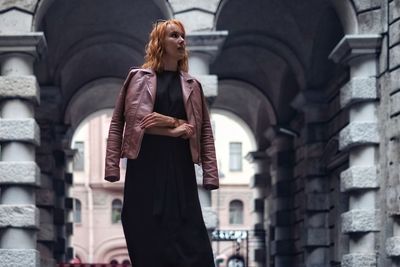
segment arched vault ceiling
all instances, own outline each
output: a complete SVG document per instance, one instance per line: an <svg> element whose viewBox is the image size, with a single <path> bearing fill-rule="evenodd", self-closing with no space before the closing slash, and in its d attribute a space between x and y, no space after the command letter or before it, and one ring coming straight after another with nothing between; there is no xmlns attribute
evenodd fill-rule
<svg viewBox="0 0 400 267"><path fill-rule="evenodd" d="M125 78L129 67L142 64L144 53L144 47L147 42L152 23L157 19L165 17L167 7L161 8L160 1L132 0L120 0L116 1L104 0L70 0L66 1L53 1L40 23L39 30L45 33L48 46L48 50L45 58L36 65L36 72L40 84L59 86L63 95L64 107L72 96L84 85L99 78L110 77Z"/></svg>
<svg viewBox="0 0 400 267"><path fill-rule="evenodd" d="M307 0L303 1L281 0L255 0L244 2L240 0L226 0L217 12L216 25L217 30L228 30L229 34L218 56L211 67L211 72L218 75L220 80L227 79L241 80L256 87L270 100L276 112L278 123L287 124L295 113L290 106L292 100L300 90L309 89L321 89L329 80L336 67L328 58L329 54L342 37L343 33L341 25L330 0Z"/></svg>

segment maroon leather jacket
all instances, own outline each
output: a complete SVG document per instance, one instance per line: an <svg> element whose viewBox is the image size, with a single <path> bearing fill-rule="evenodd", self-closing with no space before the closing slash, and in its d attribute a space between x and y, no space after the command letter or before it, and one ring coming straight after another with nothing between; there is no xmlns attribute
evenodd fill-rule
<svg viewBox="0 0 400 267"><path fill-rule="evenodd" d="M105 165L105 179L109 181L115 181L120 179L120 167L119 169L120 158L136 159L139 154L144 131L139 124L142 119L153 111L156 92L156 75L154 71L149 69L131 69L126 79L117 99L109 130L106 152ZM203 186L207 189L211 190L219 187L218 173L213 136L207 107L201 85L197 80L186 73L181 71L180 75L185 108L189 124L193 125L195 129L194 134L189 140L192 159L194 163L201 165L203 172Z"/></svg>

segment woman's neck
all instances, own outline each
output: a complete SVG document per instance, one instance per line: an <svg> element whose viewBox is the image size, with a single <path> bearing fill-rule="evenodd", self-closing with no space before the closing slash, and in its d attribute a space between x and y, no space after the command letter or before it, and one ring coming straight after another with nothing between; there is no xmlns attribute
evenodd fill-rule
<svg viewBox="0 0 400 267"><path fill-rule="evenodd" d="M165 57L164 56L163 63L163 69L169 71L177 71L178 69L178 62L174 59L169 58Z"/></svg>

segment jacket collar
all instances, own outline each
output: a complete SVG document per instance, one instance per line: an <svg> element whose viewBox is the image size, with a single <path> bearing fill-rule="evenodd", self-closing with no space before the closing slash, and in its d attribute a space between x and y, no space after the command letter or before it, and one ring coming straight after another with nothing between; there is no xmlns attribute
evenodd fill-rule
<svg viewBox="0 0 400 267"><path fill-rule="evenodd" d="M181 71L180 72L182 91L185 104L188 100L193 90L192 86L192 82L196 79L187 73L188 72ZM142 69L140 70L144 72L150 74L149 80L148 80L150 84L150 91L149 91L152 97L153 102L154 104L156 92L156 74L154 70L150 69Z"/></svg>
<svg viewBox="0 0 400 267"><path fill-rule="evenodd" d="M182 71L180 71L180 75L185 81L190 82L194 80L195 80L195 78L186 72ZM142 71L147 73L150 74L155 75L155 71L152 69L141 69Z"/></svg>

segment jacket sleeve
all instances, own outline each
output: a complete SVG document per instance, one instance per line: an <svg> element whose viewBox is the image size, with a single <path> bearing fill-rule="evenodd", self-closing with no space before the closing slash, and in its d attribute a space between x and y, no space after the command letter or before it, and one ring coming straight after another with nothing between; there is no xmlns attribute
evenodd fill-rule
<svg viewBox="0 0 400 267"><path fill-rule="evenodd" d="M215 149L213 134L211 126L209 112L207 106L206 100L200 83L198 82L200 89L201 98L202 104L202 118L200 143L201 151L201 164L203 171L203 186L205 189L212 190L219 188L219 181L217 163Z"/></svg>
<svg viewBox="0 0 400 267"><path fill-rule="evenodd" d="M120 162L122 139L125 122L124 114L125 106L125 98L127 89L132 78L135 72L131 69L123 85L117 98L109 129L106 148L105 167L105 180L112 182L120 180Z"/></svg>

